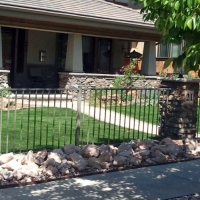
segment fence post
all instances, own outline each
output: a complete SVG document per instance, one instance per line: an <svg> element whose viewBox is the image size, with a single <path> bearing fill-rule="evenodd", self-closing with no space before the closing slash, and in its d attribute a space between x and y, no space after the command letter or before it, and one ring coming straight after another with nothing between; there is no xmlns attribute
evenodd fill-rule
<svg viewBox="0 0 200 200"><path fill-rule="evenodd" d="M77 101L77 109L76 124L76 129L75 144L77 146L79 146L80 134L80 122L81 110L81 106L82 92L82 88L80 87L78 88Z"/></svg>

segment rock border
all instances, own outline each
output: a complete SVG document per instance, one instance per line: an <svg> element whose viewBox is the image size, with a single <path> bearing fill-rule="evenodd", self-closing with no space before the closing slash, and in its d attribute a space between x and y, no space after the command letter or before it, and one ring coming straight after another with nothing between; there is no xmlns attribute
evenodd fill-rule
<svg viewBox="0 0 200 200"><path fill-rule="evenodd" d="M55 149L49 152L46 150L41 150L34 154L32 150L25 154L17 154L9 153L0 155L0 189L37 184L79 177L95 175L140 168L168 164L183 162L199 159L200 157L200 141L196 139L173 140L169 138L165 138L161 141L153 140L132 140L128 142L121 143L117 148L112 145L103 145L99 146L91 144L80 147L70 144L65 146L61 149Z"/></svg>

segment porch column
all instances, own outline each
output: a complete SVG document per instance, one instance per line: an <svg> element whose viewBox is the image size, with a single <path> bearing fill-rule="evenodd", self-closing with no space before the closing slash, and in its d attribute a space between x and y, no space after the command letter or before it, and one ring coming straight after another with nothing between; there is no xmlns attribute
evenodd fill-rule
<svg viewBox="0 0 200 200"><path fill-rule="evenodd" d="M66 57L65 70L71 72L83 72L83 67L82 50L82 35L80 34L69 34L68 36L67 53Z"/></svg>
<svg viewBox="0 0 200 200"><path fill-rule="evenodd" d="M0 25L0 69L3 69L3 58L2 53L3 55L2 48L2 30Z"/></svg>
<svg viewBox="0 0 200 200"><path fill-rule="evenodd" d="M144 75L151 76L155 76L156 74L156 47L155 42L151 41L148 41L144 43L143 56L142 61L141 74Z"/></svg>

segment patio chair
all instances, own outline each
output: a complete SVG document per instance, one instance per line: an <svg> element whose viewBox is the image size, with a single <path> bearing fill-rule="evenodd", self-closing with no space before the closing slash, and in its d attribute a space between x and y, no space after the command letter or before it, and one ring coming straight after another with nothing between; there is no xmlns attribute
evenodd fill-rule
<svg viewBox="0 0 200 200"><path fill-rule="evenodd" d="M45 87L45 82L46 84L45 80L44 75L43 77L42 70L39 68L32 68L28 69L30 70L30 77L31 83L31 87L34 87L37 83L38 87L40 86Z"/></svg>

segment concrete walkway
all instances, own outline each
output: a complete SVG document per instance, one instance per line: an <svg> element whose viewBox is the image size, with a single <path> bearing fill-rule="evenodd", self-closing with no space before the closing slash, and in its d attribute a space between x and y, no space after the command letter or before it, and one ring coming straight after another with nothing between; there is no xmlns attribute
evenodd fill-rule
<svg viewBox="0 0 200 200"><path fill-rule="evenodd" d="M128 200L133 199L140 200L144 199L148 200L165 199L180 196L191 194L198 192L200 192L200 160L194 160L196 161L191 161L179 163L142 168L136 169L97 175L87 176L80 178L69 179L60 181L57 181L35 185L4 189L0 189L0 199L3 200L54 200L93 200Z"/></svg>

